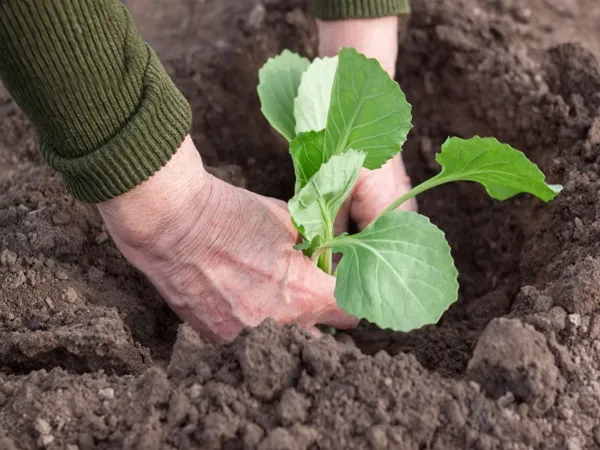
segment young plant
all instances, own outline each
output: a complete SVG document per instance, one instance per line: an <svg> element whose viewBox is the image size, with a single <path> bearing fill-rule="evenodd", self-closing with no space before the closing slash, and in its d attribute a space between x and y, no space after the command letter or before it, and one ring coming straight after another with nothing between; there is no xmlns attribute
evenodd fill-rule
<svg viewBox="0 0 600 450"><path fill-rule="evenodd" d="M335 296L339 306L351 315L371 321L383 328L406 331L437 322L450 305L456 301L458 292L457 272L444 233L422 215L397 209L402 203L431 188L453 181L471 181L481 183L493 199L504 200L521 193L529 193L548 203L560 192L562 186L546 184L544 174L520 152L492 138L474 137L470 139L448 138L436 158L442 169L436 176L417 186L396 200L373 222L358 234L334 236L334 220L345 200L350 194L362 167L377 169L400 152L411 128L411 108L398 84L390 78L377 61L367 58L352 48L345 48L334 58L316 59L312 62L286 50L266 63L260 71L258 91L264 116L289 142L296 177L295 194L288 204L293 222L304 239L297 247L328 273L332 274L332 252L343 255L334 274L337 278Z"/></svg>

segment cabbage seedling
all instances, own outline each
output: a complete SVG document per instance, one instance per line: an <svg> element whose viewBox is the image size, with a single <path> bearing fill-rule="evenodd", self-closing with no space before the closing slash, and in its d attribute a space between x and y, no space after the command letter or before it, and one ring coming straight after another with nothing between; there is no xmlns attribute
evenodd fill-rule
<svg viewBox="0 0 600 450"><path fill-rule="evenodd" d="M328 273L332 274L332 253L341 253L342 257L335 271L336 281L335 297L339 306L351 315L371 321L383 328L406 331L437 322L450 305L456 301L458 293L457 271L444 233L421 214L397 210L402 203L431 188L454 181L470 181L482 184L492 199L504 200L521 193L529 193L548 203L561 191L561 186L547 184L543 173L519 151L492 138L474 137L470 139L449 138L435 157L441 168L438 174L401 196L360 233L334 236L334 221L344 201L350 194L362 167L376 170L400 152L411 128L411 108L398 84L385 72L376 60L368 58L351 48L343 48L336 57L310 61L286 50L276 57L269 59L260 71L258 91L262 112L271 125L289 141L296 179L295 194L287 204L293 221L304 241L296 247Z"/></svg>

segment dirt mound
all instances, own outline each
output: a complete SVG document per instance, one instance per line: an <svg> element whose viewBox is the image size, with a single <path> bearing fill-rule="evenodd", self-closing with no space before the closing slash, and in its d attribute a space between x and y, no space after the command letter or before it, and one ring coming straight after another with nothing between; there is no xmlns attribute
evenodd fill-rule
<svg viewBox="0 0 600 450"><path fill-rule="evenodd" d="M480 187L465 183L429 191L420 198L421 211L447 232L460 273L460 298L438 324L409 333L392 333L365 323L336 342L331 336L318 340L293 327L280 327L269 321L225 346L206 345L171 313L149 283L118 254L95 210L67 198L59 178L45 167L37 152L30 125L4 91L0 91L0 439L1 449L185 449L189 448L326 449L350 448L455 449L600 449L600 313L598 309L600 286L600 68L594 55L578 44L551 41L545 24L559 2L535 1L527 9L512 1L413 1L414 11L398 63L399 80L413 106L415 123L404 156L415 183L435 174L434 154L447 136L493 135L526 152L554 181L566 185L562 195L548 206L524 195L503 203L491 201ZM304 1L215 1L197 2L156 0L150 9L141 0L128 2L148 40L153 44L194 108L194 137L212 171L227 180L265 194L288 198L293 179L285 144L261 117L255 92L258 67L285 47L313 57L315 53L314 23L304 14ZM579 15L576 7L565 20L571 28L577 19L586 24L597 10Z"/></svg>

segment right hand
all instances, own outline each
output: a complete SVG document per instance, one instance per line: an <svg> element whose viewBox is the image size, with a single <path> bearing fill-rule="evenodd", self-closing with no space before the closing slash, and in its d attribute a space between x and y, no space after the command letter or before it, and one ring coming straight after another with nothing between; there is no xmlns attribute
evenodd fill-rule
<svg viewBox="0 0 600 450"><path fill-rule="evenodd" d="M338 308L333 295L336 279L318 269L312 261L293 248L298 238L285 203L234 187L213 177L204 170L199 156L189 136L168 164L149 180L128 193L99 205L99 209L116 244L127 259L147 276L175 312L203 336L214 342L230 341L246 326L255 327L268 317L280 323L294 323L313 331L316 323L351 329L358 321Z"/></svg>

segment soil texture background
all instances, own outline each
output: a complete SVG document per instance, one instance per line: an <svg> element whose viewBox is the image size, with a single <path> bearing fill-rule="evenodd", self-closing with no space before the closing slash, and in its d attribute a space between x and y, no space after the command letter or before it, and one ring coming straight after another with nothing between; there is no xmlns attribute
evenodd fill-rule
<svg viewBox="0 0 600 450"><path fill-rule="evenodd" d="M503 0L413 0L413 12L398 59L398 79L413 107L415 126L403 153L414 184L436 174L434 156L447 136L494 136L524 151L548 176L550 182L564 184L564 192L549 206L524 195L502 203L490 200L481 187L465 183L441 187L419 197L420 209L447 233L460 273L460 297L438 324L409 333L392 333L364 323L344 337L342 345L329 336L318 340L296 327L281 327L269 321L224 346L206 345L167 308L153 288L117 251L95 210L68 198L58 176L45 166L38 152L31 124L0 86L0 449L248 449L271 450L339 449L515 449L583 450L600 448L600 81L600 4L592 0ZM267 58L287 48L313 58L316 53L316 30L302 0L131 0L127 3L143 35L154 47L194 109L194 139L211 171L231 183L286 200L292 193L293 175L286 145L261 116L256 92L257 72Z"/></svg>

